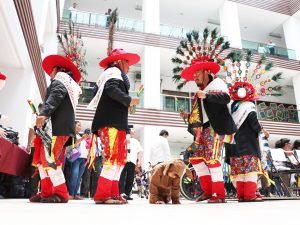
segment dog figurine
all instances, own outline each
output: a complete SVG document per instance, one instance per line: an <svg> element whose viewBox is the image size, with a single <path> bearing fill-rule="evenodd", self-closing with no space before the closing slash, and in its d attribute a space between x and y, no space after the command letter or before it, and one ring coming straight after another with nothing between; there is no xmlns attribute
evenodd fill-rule
<svg viewBox="0 0 300 225"><path fill-rule="evenodd" d="M180 204L179 197L180 199L180 180L182 175L186 172L188 177L192 179L192 174L190 170L186 166L182 159L176 159L171 161L170 161L159 164L154 167L152 175L150 182L150 196L149 200L150 204L168 204L172 199L172 204Z"/></svg>

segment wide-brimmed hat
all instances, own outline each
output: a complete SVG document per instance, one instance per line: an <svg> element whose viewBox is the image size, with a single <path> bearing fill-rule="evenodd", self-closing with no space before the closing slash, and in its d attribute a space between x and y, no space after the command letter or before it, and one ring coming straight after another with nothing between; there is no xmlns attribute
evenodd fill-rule
<svg viewBox="0 0 300 225"><path fill-rule="evenodd" d="M250 101L256 100L258 99L258 95L257 92L251 83L247 82L243 82L239 81L241 82L235 82L235 83L229 90L230 95L233 100Z"/></svg>
<svg viewBox="0 0 300 225"><path fill-rule="evenodd" d="M190 81L194 80L194 73L199 70L208 70L211 72L209 73L215 74L219 72L220 68L220 67L217 63L209 61L205 61L193 60L191 66L190 66L186 68L182 71L181 76L182 78L188 81Z"/></svg>
<svg viewBox="0 0 300 225"><path fill-rule="evenodd" d="M140 56L137 54L133 53L129 53L122 49L122 48L118 48L113 50L110 56L108 56L100 61L99 64L102 68L107 68L109 64L118 60L127 60L129 65L130 66L135 64L140 61Z"/></svg>
<svg viewBox="0 0 300 225"><path fill-rule="evenodd" d="M48 75L50 75L52 72L54 68L58 66L66 69L72 72L74 81L77 83L79 82L81 78L81 74L79 70L75 64L69 59L60 55L49 55L43 60L42 64L43 68Z"/></svg>
<svg viewBox="0 0 300 225"><path fill-rule="evenodd" d="M0 71L0 80L6 80L6 76L2 73Z"/></svg>

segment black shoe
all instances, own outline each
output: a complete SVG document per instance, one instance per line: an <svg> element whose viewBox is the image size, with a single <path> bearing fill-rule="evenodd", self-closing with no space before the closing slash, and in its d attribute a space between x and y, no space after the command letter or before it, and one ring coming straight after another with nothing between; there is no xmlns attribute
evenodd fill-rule
<svg viewBox="0 0 300 225"><path fill-rule="evenodd" d="M130 196L127 196L127 200L132 200L134 199Z"/></svg>

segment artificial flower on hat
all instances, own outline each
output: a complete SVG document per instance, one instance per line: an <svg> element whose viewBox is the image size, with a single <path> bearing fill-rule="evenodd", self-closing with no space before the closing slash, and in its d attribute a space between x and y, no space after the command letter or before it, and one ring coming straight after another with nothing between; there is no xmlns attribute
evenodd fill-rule
<svg viewBox="0 0 300 225"><path fill-rule="evenodd" d="M212 30L211 33L206 27L203 32L202 39L199 35L199 31L193 31L186 34L186 39L182 40L176 50L176 56L171 61L177 65L173 69L173 81L181 83L176 87L180 90L186 82L195 80L193 76L196 71L203 69L209 70L210 74L216 75L220 69L220 67L223 63L223 59L220 54L225 50L229 48L230 45L228 41L225 42L224 38L218 35L217 29Z"/></svg>
<svg viewBox="0 0 300 225"><path fill-rule="evenodd" d="M245 55L241 52L232 52L228 54L224 63L225 63L223 68L226 74L225 80L228 85L231 98L234 100L250 101L257 100L261 96L280 96L283 94L282 90L282 86L278 83L281 78L282 80L282 73L280 72L272 74L271 69L273 66L273 62L267 62L267 58L263 55L256 61L258 62L253 62L253 55L251 50L247 50Z"/></svg>
<svg viewBox="0 0 300 225"><path fill-rule="evenodd" d="M4 75L1 71L0 74L0 90L5 86L6 80L6 75Z"/></svg>
<svg viewBox="0 0 300 225"><path fill-rule="evenodd" d="M99 64L102 68L106 68L112 63L119 60L127 60L129 66L133 65L139 62L140 60L140 56L137 54L133 53L129 53L124 50L121 48L117 48L113 50L112 51L109 56L106 57L99 62Z"/></svg>

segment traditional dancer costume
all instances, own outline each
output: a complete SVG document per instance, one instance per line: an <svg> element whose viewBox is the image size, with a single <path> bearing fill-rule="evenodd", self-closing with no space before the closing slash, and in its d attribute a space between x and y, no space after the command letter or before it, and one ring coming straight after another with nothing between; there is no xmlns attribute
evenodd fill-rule
<svg viewBox="0 0 300 225"><path fill-rule="evenodd" d="M70 59L59 55L51 55L44 58L42 65L46 73L50 75L56 66L71 72L73 77L64 72L58 72L48 87L44 103L39 116L44 116L51 119L52 129L52 133L48 123L47 126L47 130L45 135L50 138L50 142L45 140L45 137L40 134L42 133L37 132L37 137L34 142L35 148L33 163L38 168L41 180L41 193L35 195L30 198L30 202L64 202L62 203L68 202L69 197L62 168L64 163L65 147L74 143L75 133L75 110L81 90L78 84L81 78L80 72Z"/></svg>
<svg viewBox="0 0 300 225"><path fill-rule="evenodd" d="M173 62L189 66L184 69L181 67L174 68L173 72L181 72L181 76L185 81L181 84L194 80L194 73L200 70L205 70L209 72L210 80L207 86L202 90L206 92L205 99L200 99L195 94L192 110L188 117L188 131L194 135L194 142L187 150L192 152L192 156L190 157L190 161L199 177L202 189L205 192L195 201L200 201L208 199L210 203L218 203L225 202L225 192L224 187L223 174L220 160L222 147L224 142L229 142L233 140L232 134L236 131L236 127L229 112L227 105L230 101L228 89L224 81L214 75L220 70L219 64L223 61L219 56L224 49L229 48L229 42L224 43L222 37L217 38L217 33L215 29L211 33L211 39L207 41L209 31L205 28L203 37L203 41L199 41L199 34L195 31L187 35L187 41L182 41L180 46L177 49L178 57L172 59ZM174 79L179 79L178 75L174 75Z"/></svg>
<svg viewBox="0 0 300 225"><path fill-rule="evenodd" d="M99 63L105 70L100 76L99 80L97 82L98 90L96 95L89 105L91 108L96 107L96 112L92 124L92 132L100 137L101 141L104 146L104 157L103 168L100 175L96 192L94 196L95 203L126 203L119 193L119 178L127 158L127 150L125 145L126 133L129 133L128 122L128 111L131 100L129 93L130 84L127 75L114 63L120 60L127 60L129 67L139 61L140 57L136 54L126 52L122 49L114 49L111 54L111 55L105 58Z"/></svg>
<svg viewBox="0 0 300 225"><path fill-rule="evenodd" d="M277 74L271 78L268 78L266 72L270 69L270 65L264 65L263 63L265 59L261 59L254 68L251 68L251 58L252 54L248 50L246 57L246 62L242 63L242 57L240 53L233 53L230 57L232 60L225 69L229 83L231 97L234 101L231 106L231 110L232 116L238 129L235 135L235 144L227 146L226 158L230 162L231 170L231 177L236 180L237 193L239 201L255 201L262 200L261 197L256 195L257 183L258 175L263 173L261 165L261 151L257 139L259 134L262 130L262 128L258 121L254 101L258 99L258 95L281 95L278 92L275 94L271 92L281 89L280 86L272 87L267 84L279 80L281 73ZM260 90L258 91L255 90L254 86ZM264 80L260 80L261 76L263 76Z"/></svg>

